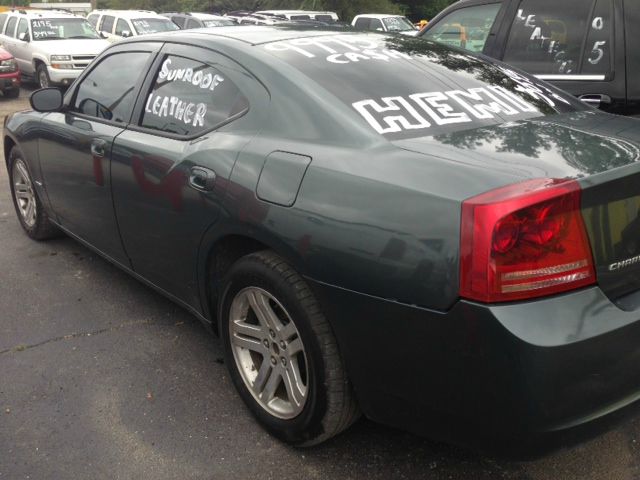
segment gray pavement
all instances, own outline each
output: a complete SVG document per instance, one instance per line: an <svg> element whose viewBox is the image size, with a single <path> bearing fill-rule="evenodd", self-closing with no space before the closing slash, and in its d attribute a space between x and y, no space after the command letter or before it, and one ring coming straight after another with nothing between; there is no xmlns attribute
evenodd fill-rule
<svg viewBox="0 0 640 480"><path fill-rule="evenodd" d="M361 420L348 431L319 447L301 450L290 448L269 437L254 421L234 391L222 361L221 345L189 314L67 237L42 243L29 240L21 230L11 202L4 161L0 165L0 479L319 479L640 479L640 418L627 420L617 428L578 445L569 446L531 462L501 460L438 443ZM19 100L0 99L0 119L9 112L27 107L27 90Z"/></svg>

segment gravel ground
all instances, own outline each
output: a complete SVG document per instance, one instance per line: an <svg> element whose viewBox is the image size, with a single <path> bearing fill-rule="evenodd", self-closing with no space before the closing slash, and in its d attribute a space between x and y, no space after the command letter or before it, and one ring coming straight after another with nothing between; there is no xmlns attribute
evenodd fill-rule
<svg viewBox="0 0 640 480"><path fill-rule="evenodd" d="M29 240L22 232L11 203L6 171L2 162L0 176L0 479L247 479L406 479L640 479L640 414L583 443L569 445L535 460L519 461L494 458L428 440L362 420L336 439L313 449L296 450L277 442L257 426L233 389L221 359L221 347L192 316L69 238L40 243ZM19 100L0 99L0 117L28 106L26 89Z"/></svg>

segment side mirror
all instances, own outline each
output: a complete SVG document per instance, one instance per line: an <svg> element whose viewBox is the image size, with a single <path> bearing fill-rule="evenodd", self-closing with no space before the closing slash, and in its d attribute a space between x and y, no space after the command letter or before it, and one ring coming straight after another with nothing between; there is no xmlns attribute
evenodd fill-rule
<svg viewBox="0 0 640 480"><path fill-rule="evenodd" d="M44 113L47 112L53 112L61 110L63 103L63 99L62 90L51 87L38 90L32 93L30 97L30 103L33 110Z"/></svg>
<svg viewBox="0 0 640 480"><path fill-rule="evenodd" d="M98 32L100 37L104 39L107 39L108 37L104 32L100 31L101 32Z"/></svg>
<svg viewBox="0 0 640 480"><path fill-rule="evenodd" d="M29 33L27 32L23 32L19 34L18 39L25 42L29 42L30 40Z"/></svg>
<svg viewBox="0 0 640 480"><path fill-rule="evenodd" d="M132 36L130 31L128 30L123 30L121 35L123 38L127 38L131 36Z"/></svg>

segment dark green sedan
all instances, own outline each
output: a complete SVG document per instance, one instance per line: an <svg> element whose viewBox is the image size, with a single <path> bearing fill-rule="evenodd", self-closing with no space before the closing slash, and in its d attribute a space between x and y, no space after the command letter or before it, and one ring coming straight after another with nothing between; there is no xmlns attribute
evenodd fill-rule
<svg viewBox="0 0 640 480"><path fill-rule="evenodd" d="M147 36L118 42L100 55L63 96L57 89L38 90L31 96L33 111L15 113L5 121L4 148L18 218L28 236L39 241L64 232L191 311L222 338L230 374L241 397L262 425L277 437L295 445L314 445L346 429L362 413L373 420L457 443L480 437L522 441L579 426L640 400L640 122L601 113L558 90L508 66L421 39L385 35L260 27L222 27Z"/></svg>

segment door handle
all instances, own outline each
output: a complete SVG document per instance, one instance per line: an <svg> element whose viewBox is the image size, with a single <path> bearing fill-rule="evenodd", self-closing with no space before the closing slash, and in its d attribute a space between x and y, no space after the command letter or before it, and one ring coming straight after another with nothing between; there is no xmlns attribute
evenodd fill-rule
<svg viewBox="0 0 640 480"><path fill-rule="evenodd" d="M200 191L209 191L213 190L215 186L216 174L212 170L202 167L196 167L191 168L190 172L189 181L189 185L193 188Z"/></svg>
<svg viewBox="0 0 640 480"><path fill-rule="evenodd" d="M104 157L105 153L105 148L107 143L105 140L99 139L94 139L91 144L91 152L92 156L97 157Z"/></svg>
<svg viewBox="0 0 640 480"><path fill-rule="evenodd" d="M579 99L584 102L588 104L597 108L604 104L611 104L612 100L610 96L602 94L587 94L579 96Z"/></svg>

